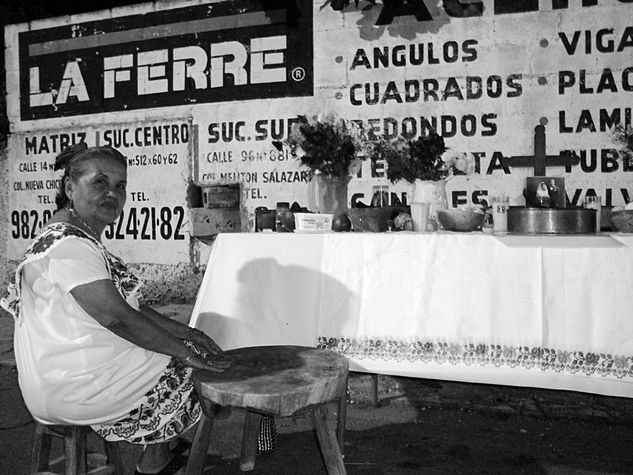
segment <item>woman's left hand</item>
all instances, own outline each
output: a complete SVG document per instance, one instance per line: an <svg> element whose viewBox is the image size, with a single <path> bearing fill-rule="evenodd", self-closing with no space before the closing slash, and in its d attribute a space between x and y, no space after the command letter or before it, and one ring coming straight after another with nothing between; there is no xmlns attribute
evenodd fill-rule
<svg viewBox="0 0 633 475"><path fill-rule="evenodd" d="M190 328L187 332L185 339L189 339L193 343L201 350L205 351L208 355L223 355L224 352L214 340L206 334L200 330L194 328Z"/></svg>

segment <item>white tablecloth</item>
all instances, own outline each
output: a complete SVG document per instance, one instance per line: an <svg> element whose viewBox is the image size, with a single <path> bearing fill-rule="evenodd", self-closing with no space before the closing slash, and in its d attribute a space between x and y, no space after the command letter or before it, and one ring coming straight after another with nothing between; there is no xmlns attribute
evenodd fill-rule
<svg viewBox="0 0 633 475"><path fill-rule="evenodd" d="M261 233L220 235L214 244L192 317L193 324L211 335L225 349L247 346L288 344L331 348L349 357L351 370L427 378L575 390L633 398L633 235L569 236L514 236L498 237L477 233L400 233L333 233L317 234Z"/></svg>

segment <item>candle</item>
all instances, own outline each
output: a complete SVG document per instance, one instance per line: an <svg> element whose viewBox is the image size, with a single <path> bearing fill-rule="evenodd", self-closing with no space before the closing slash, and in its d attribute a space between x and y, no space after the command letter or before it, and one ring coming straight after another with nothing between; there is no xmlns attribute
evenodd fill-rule
<svg viewBox="0 0 633 475"><path fill-rule="evenodd" d="M493 231L494 234L503 234L507 233L507 212L509 208L509 197L504 195L500 195L498 196L493 196L492 199Z"/></svg>
<svg viewBox="0 0 633 475"><path fill-rule="evenodd" d="M596 225L595 232L599 234L601 227L600 219L601 215L601 197L594 195L586 195L584 201L584 209L591 209L596 211Z"/></svg>

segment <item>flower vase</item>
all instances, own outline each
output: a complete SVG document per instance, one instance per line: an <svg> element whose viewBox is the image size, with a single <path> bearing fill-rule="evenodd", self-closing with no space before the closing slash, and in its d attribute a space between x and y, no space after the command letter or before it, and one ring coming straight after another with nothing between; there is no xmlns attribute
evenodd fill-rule
<svg viewBox="0 0 633 475"><path fill-rule="evenodd" d="M351 178L350 176L336 176L314 173L309 184L308 202L310 210L319 213L331 214L335 217L347 211L348 205L348 184Z"/></svg>
<svg viewBox="0 0 633 475"><path fill-rule="evenodd" d="M439 223L437 215L438 210L443 209L448 209L448 202L446 188L446 180L440 180L434 181L428 180L416 180L413 186L411 201L411 203L429 203L429 219L433 219L437 225Z"/></svg>

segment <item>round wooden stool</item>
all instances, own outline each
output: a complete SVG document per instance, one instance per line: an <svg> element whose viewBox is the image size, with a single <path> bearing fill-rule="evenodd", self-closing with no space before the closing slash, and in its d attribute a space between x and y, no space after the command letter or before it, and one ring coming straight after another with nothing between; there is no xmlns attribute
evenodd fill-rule
<svg viewBox="0 0 633 475"><path fill-rule="evenodd" d="M214 416L219 406L243 408L247 410L242 442L240 469L246 471L254 470L257 444L257 435L261 415L274 416L290 416L303 409L310 408L313 412L317 437L327 471L330 475L346 473L342 455L344 440L348 370L348 361L342 356L332 351L296 346L267 346L235 349L227 352L232 366L221 373L197 370L193 374L193 380L203 408L203 415L195 435L187 466L187 475L201 475L209 444ZM328 403L338 401L338 424L336 433L328 422L331 412Z"/></svg>

